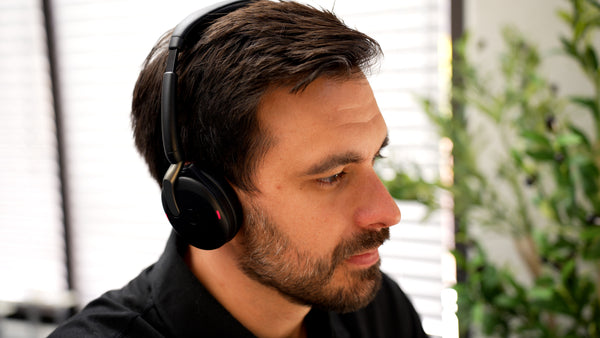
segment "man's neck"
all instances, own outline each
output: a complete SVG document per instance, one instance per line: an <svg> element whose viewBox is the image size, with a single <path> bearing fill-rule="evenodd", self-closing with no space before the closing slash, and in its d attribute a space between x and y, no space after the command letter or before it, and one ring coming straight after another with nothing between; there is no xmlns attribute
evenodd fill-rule
<svg viewBox="0 0 600 338"><path fill-rule="evenodd" d="M206 251L190 247L186 256L186 262L192 272L212 295L243 325L255 335L262 338L279 337L287 337L291 338L306 337L306 331L304 325L304 318L310 310L310 306L303 306L291 302L279 292L271 287L266 286L250 278L239 269L236 259L236 246L235 240L216 250Z"/></svg>

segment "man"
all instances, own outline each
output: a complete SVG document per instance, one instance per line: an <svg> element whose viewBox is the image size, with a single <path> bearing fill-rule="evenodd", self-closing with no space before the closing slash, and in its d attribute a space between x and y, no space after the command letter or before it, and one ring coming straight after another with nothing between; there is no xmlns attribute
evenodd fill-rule
<svg viewBox="0 0 600 338"><path fill-rule="evenodd" d="M389 228L400 221L400 211L372 168L387 140L387 129L365 75L381 51L376 41L344 25L332 14L292 2L256 1L248 3L214 20L179 53L177 67L165 46L176 40L167 34L149 54L136 84L132 108L132 118L136 145L148 164L152 174L162 186L165 209L175 229L160 260L122 289L106 293L54 332L54 336L145 337L418 337L425 336L413 306L395 283L380 272L378 248L389 236ZM226 217L218 210L211 216L201 216L197 224L177 223L187 199L186 194L170 194L170 189L177 189L178 174L198 168L221 178L232 191L244 217L240 229L227 240L206 250L186 230L190 225L203 227L212 218ZM161 98L164 106L175 87L161 92L171 67L178 74L174 107L177 117L164 112L161 126ZM173 131L180 143L170 144L170 136L161 135L165 129ZM168 124L169 115L179 128Z"/></svg>

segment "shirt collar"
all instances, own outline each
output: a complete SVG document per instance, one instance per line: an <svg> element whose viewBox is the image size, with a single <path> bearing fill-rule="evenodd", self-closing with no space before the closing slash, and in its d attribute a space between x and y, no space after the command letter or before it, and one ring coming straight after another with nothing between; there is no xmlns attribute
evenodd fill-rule
<svg viewBox="0 0 600 338"><path fill-rule="evenodd" d="M188 268L183 259L187 246L173 231L169 239L164 253L154 267L152 293L158 312L173 336L180 337L194 336L253 337L255 336L236 320L205 288L197 279Z"/></svg>

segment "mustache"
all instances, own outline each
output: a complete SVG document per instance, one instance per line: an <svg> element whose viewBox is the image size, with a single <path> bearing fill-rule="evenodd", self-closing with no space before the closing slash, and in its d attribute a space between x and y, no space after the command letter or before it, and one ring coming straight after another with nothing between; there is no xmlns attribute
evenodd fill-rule
<svg viewBox="0 0 600 338"><path fill-rule="evenodd" d="M386 227L376 231L368 231L360 234L353 238L346 240L338 245L334 250L333 257L334 266L340 264L348 258L361 253L381 246L384 242L390 238L390 229Z"/></svg>

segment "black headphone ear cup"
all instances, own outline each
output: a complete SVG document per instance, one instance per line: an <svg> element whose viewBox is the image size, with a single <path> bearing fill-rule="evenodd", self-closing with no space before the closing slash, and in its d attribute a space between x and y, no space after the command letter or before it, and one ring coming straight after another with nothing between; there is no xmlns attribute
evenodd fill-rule
<svg viewBox="0 0 600 338"><path fill-rule="evenodd" d="M201 249L210 250L220 247L232 239L237 233L241 225L243 217L241 206L235 192L228 182L219 179L194 166L190 165L181 170L174 183L174 197L181 213L176 217L167 204L166 194L170 193L163 188L162 201L166 214L174 229L187 243Z"/></svg>

